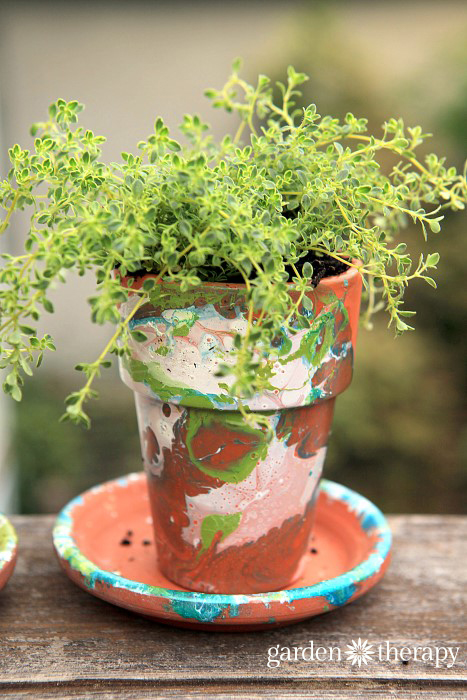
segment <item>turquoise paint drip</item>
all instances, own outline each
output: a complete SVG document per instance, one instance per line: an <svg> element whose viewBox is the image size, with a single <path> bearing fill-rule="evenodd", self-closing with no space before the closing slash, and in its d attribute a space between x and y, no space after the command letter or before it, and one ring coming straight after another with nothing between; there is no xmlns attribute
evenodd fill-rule
<svg viewBox="0 0 467 700"><path fill-rule="evenodd" d="M370 512L365 514L361 521L361 525L363 529L367 532L372 529L377 528L378 524L378 520L375 516L375 514Z"/></svg>
<svg viewBox="0 0 467 700"><path fill-rule="evenodd" d="M206 602L199 601L179 600L176 599L171 602L173 612L186 619L190 619L205 623L213 622L222 615L222 613L230 607L230 605L220 604L213 604ZM237 607L237 616L238 614L238 605Z"/></svg>
<svg viewBox="0 0 467 700"><path fill-rule="evenodd" d="M357 589L353 583L347 586L338 590L330 592L325 595L326 600L331 604L335 606L341 606L348 602L352 596L353 596Z"/></svg>

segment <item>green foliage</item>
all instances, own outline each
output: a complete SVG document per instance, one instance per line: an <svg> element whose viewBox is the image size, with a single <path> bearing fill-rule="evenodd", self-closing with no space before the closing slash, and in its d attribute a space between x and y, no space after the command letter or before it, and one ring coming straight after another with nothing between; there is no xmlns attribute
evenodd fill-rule
<svg viewBox="0 0 467 700"><path fill-rule="evenodd" d="M19 401L24 377L54 343L49 335L38 339L34 324L43 312L54 312L48 293L57 281L65 282L66 269L96 273L96 294L89 299L94 323L116 322L115 332L95 362L78 365L87 378L82 389L68 396L65 418L87 425L89 420L82 406L96 394L91 384L108 363L108 353L122 355L128 352L129 322L141 305L157 295L157 285L145 284L130 315L121 320L118 307L131 293L112 272L117 268L123 276L143 268L163 279L178 282L183 293L204 281L243 280L247 290L249 326L244 337L235 339L234 365L221 368L221 374L233 373L232 396L247 398L267 385L270 374L272 340L285 329L309 328L309 319L299 311L314 272L306 256L326 254L345 263L355 259L364 279L367 304L363 317L369 326L372 314L385 307L397 334L412 328L404 321L414 313L403 309L403 294L409 281L419 278L436 287L429 270L437 265L439 254L421 255L415 264L404 243L395 242L400 230L413 220L424 233L439 233L444 209L463 210L467 196L466 173L460 174L433 153L420 162L416 154L427 136L420 127L406 128L401 119L388 119L379 138L367 133L367 121L348 114L342 122L329 116L320 117L314 104L303 110L294 106L306 77L289 66L286 83L278 83L279 99L275 101L269 79L261 74L255 86L240 78L238 61L223 89L206 91L214 106L237 114L240 122L236 135L215 143L206 124L197 116L185 116L181 129L189 145L181 147L159 116L151 136L138 143L138 154L122 153L121 163L101 163L102 138L76 125L82 104L60 100L49 107L49 121L33 124L34 150L26 150L15 144L9 151L11 170L0 186L0 205L6 212L0 231L5 232L16 210L30 211L30 225L22 256L1 255L5 263L0 273L0 367L8 369L3 389ZM290 301L290 284L299 292L297 302ZM387 155L395 161L386 174ZM179 335L189 331L181 325Z"/></svg>

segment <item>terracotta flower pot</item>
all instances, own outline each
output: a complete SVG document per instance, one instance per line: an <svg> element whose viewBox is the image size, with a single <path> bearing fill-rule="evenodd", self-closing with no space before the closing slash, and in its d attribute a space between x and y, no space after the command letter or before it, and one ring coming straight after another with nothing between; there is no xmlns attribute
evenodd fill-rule
<svg viewBox="0 0 467 700"><path fill-rule="evenodd" d="M145 305L138 310L131 324L147 336L146 342L132 341L132 356L121 363L121 378L135 393L144 464L147 475L160 568L169 579L190 590L218 593L254 593L278 590L291 585L299 575L302 561L309 546L318 483L321 475L336 396L350 384L361 294L361 276L354 267L341 275L324 279L309 295L313 305L310 328L289 336L282 344L271 382L275 388L244 402L250 410L264 412L274 435L268 442L265 428L246 426L236 404L220 385L229 379L215 376L219 363L228 360L235 333L246 328L246 308L243 285L211 284L182 293L177 285L167 283L161 284L164 294L160 306ZM136 294L124 305L123 314L128 314L136 300ZM139 278L133 287L138 288L146 278Z"/></svg>

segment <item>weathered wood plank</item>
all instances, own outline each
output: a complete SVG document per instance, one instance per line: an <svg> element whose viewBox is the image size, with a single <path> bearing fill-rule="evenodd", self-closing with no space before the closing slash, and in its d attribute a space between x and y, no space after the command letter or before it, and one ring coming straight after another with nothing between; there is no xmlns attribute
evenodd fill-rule
<svg viewBox="0 0 467 700"><path fill-rule="evenodd" d="M10 700L28 697L46 699L59 697L63 700L70 698L97 698L101 700L112 699L121 697L130 700L158 697L161 700L183 700L189 698L201 698L205 700L228 700L240 698L244 700L258 700L266 698L277 700L318 698L324 700L355 700L357 690L355 682L338 682L332 681L314 682L292 681L257 684L239 682L234 684L191 681L189 689L186 684L170 685L148 681L119 682L115 680L110 682L104 681L76 682L72 685L68 684L29 684L23 685L13 684L3 689ZM440 700L440 695L445 700L464 698L465 694L459 684L430 685L429 688L415 682L411 688L406 684L391 682L378 686L369 682L358 682L358 694L366 700L388 700L402 696L406 700Z"/></svg>
<svg viewBox="0 0 467 700"><path fill-rule="evenodd" d="M394 557L385 580L364 598L349 606L298 625L255 633L211 633L174 629L138 617L103 602L76 588L62 573L51 549L52 517L14 518L19 533L21 550L16 573L0 597L0 689L10 697L26 697L30 694L42 697L116 697L151 697L157 689L157 697L266 697L301 697L344 698L354 696L357 689L367 697L440 697L462 697L461 682L466 679L466 624L467 563L463 548L467 533L467 519L459 516L395 516L390 519L395 537ZM272 646L305 647L313 640L315 646L346 648L346 644L359 637L377 645L388 642L396 648L413 645L462 647L452 668L426 661L410 661L406 666L399 661L374 660L360 669L346 660L327 662L288 661L277 668L267 668L268 650Z"/></svg>

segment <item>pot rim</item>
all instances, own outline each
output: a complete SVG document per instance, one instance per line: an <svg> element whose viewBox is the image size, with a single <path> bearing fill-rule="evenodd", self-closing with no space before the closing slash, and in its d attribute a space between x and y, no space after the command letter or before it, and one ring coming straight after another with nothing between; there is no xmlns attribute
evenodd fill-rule
<svg viewBox="0 0 467 700"><path fill-rule="evenodd" d="M353 259L347 270L336 275L329 276L322 278L313 290L328 288L332 288L337 282L348 282L356 280L357 275L361 275L360 268L364 265L359 259ZM189 289L193 290L205 287L210 287L228 291L232 289L246 289L246 285L243 283L217 282L201 281L201 284ZM134 278L135 281L130 288L134 288L139 289L146 279L157 277L157 273L149 272L147 274ZM160 280L158 283L168 285L177 285L180 283L176 280ZM126 281L131 277L131 276L130 274L120 278L126 287ZM288 287L294 287L294 282L287 282ZM117 269L115 274L119 274Z"/></svg>

